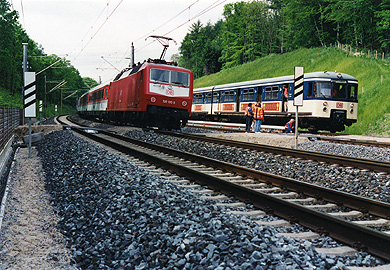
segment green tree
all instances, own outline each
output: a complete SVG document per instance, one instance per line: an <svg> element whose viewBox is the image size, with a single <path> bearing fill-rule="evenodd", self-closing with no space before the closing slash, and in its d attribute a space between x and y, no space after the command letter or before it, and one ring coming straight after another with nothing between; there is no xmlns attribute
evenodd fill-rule
<svg viewBox="0 0 390 270"><path fill-rule="evenodd" d="M17 89L21 87L22 69L21 71L22 53L22 42L27 40L27 36L16 19L18 19L17 11L10 11L10 4L5 0L0 0L0 72L0 88L5 89L10 92L11 96L15 94Z"/></svg>
<svg viewBox="0 0 390 270"><path fill-rule="evenodd" d="M238 65L243 63L244 57L245 29L246 30L245 20L241 20L243 19L245 13L244 8L245 2L238 2L225 5L223 15L225 19L222 35L223 43L222 55L219 60L223 63L223 67L227 68Z"/></svg>
<svg viewBox="0 0 390 270"><path fill-rule="evenodd" d="M328 39L329 33L325 30L328 28L326 24L325 15L326 6L323 0L284 0L282 3L281 13L284 18L284 26L283 33L285 37L285 42L286 48L290 51L302 47L311 47L324 46Z"/></svg>
<svg viewBox="0 0 390 270"><path fill-rule="evenodd" d="M380 48L386 51L389 51L390 47L390 0L383 0L379 6L377 12L376 10L374 15L376 19L376 23L377 39L376 39L379 43L380 44Z"/></svg>
<svg viewBox="0 0 390 270"><path fill-rule="evenodd" d="M208 23L204 28L199 20L195 23L191 25L190 32L185 37L179 49L180 50L179 65L190 69L194 73L194 77L196 78L216 72L220 70L221 66L218 60L221 54L220 36L221 26L222 22L218 22L214 25Z"/></svg>
<svg viewBox="0 0 390 270"><path fill-rule="evenodd" d="M279 51L279 40L277 36L279 32L279 27L280 23L278 14L270 11L270 5L264 1L253 1L249 2L238 2L225 5L223 14L225 19L223 26L223 43L222 56L219 60L223 63L223 67L226 68L255 60L257 58Z"/></svg>
<svg viewBox="0 0 390 270"><path fill-rule="evenodd" d="M328 13L327 18L336 24L337 40L342 43L354 45L357 47L369 47L372 49L375 47L376 25L374 14L378 7L378 0L355 0L351 1L339 0L330 0L327 9Z"/></svg>

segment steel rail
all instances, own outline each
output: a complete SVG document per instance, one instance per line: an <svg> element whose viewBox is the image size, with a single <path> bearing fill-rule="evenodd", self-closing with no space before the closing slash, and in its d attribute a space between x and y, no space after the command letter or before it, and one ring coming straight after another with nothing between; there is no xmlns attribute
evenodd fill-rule
<svg viewBox="0 0 390 270"><path fill-rule="evenodd" d="M160 131L154 131L163 134L178 137L219 144L253 150L288 156L310 160L335 164L370 170L380 172L390 173L390 163L388 162L366 159L324 153L295 149L259 144L235 141L231 140L208 137L204 135L187 134L174 132Z"/></svg>
<svg viewBox="0 0 390 270"><path fill-rule="evenodd" d="M337 138L318 136L310 136L307 138L315 140L328 141L328 142L344 144L361 145L375 147L377 147L390 148L390 143L386 142L380 142L373 140L365 140L347 139Z"/></svg>
<svg viewBox="0 0 390 270"><path fill-rule="evenodd" d="M390 260L390 236L370 228L349 222L340 218L334 217L328 214L309 209L299 204L288 202L282 199L276 198L247 187L237 184L188 168L165 159L161 159L144 151L138 152L119 143L100 137L96 135L87 133L78 128L71 128L74 130L92 139L125 153L133 155L149 161L149 162L159 164L169 170L174 171L179 175L183 175L201 184L210 186L215 190L234 196L239 199L245 201L249 201L259 208L291 221L296 222L314 231L328 234L333 238L351 246L370 253L386 260ZM187 159L219 168L235 172L262 180L271 182L288 187L295 186L306 194L316 194L328 200L328 196L339 202L343 202L346 206L351 203L356 206L357 202L370 211L389 214L390 204L383 203L342 192L336 192L330 189L325 188L270 174L260 172L250 169L204 157L171 149L122 136L109 133L105 133L105 135L130 142L139 146L146 147L171 155Z"/></svg>

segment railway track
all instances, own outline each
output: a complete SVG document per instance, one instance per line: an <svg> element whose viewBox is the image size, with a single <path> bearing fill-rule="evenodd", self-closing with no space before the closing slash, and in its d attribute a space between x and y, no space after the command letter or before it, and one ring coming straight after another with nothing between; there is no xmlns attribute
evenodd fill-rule
<svg viewBox="0 0 390 270"><path fill-rule="evenodd" d="M318 140L330 142L335 143L345 144L358 145L368 146L375 147L379 147L390 148L390 143L383 142L379 142L375 140L358 140L354 139L338 138L327 136L308 136L309 140Z"/></svg>
<svg viewBox="0 0 390 270"><path fill-rule="evenodd" d="M297 158L340 165L340 166L344 166L369 170L379 172L390 173L390 163L381 161L351 157L309 151L287 148L258 144L242 142L224 139L208 137L203 135L189 134L173 132L157 131L153 131L163 134L177 137L199 141L212 143L240 148L266 152L275 154L276 155L291 156Z"/></svg>
<svg viewBox="0 0 390 270"><path fill-rule="evenodd" d="M379 147L390 148L390 143L373 140L364 140L344 138L340 137L344 134L327 133L329 132L312 134L309 132L304 131L300 131L301 136L305 136L310 140L318 140L330 142L335 143L357 145L369 146L374 147ZM210 122L202 121L189 121L186 127L191 127L198 128L228 132L245 132L245 124L231 123ZM262 125L262 131L268 132L279 133L284 133L284 127L278 126Z"/></svg>
<svg viewBox="0 0 390 270"><path fill-rule="evenodd" d="M214 190L234 197L246 203L250 203L265 213L272 214L291 222L296 222L315 232L326 234L337 240L343 242L356 249L366 251L383 259L390 260L390 236L388 232L390 224L390 205L385 203L329 189L283 177L254 170L204 157L175 150L102 131L97 134L92 134L76 127L70 127L75 131L94 140L120 151L137 157L186 177L201 185L205 185Z"/></svg>

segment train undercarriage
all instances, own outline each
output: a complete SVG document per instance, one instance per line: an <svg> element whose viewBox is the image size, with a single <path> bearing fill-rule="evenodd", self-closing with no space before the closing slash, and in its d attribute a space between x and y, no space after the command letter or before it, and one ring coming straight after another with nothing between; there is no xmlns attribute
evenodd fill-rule
<svg viewBox="0 0 390 270"><path fill-rule="evenodd" d="M160 129L169 130L179 130L187 124L189 118L189 114L187 110L182 110L173 108L169 108L156 106L148 106L147 111L101 111L83 112L79 112L79 115L85 118L98 119L106 122L130 125L138 127L156 127Z"/></svg>

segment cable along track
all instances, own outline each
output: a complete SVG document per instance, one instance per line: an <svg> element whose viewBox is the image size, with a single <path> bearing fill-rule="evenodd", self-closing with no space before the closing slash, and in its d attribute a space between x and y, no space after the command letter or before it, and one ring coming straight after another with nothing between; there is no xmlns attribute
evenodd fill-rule
<svg viewBox="0 0 390 270"><path fill-rule="evenodd" d="M201 185L205 185L217 192L221 192L244 202L249 203L269 214L273 214L291 222L295 222L315 232L323 233L356 249L366 251L385 260L390 260L390 235L387 231L390 226L390 204L322 187L288 178L266 173L205 157L171 149L103 131L99 131L99 134L92 134L84 131L80 128L71 127L71 129L87 137L125 153L147 161L183 176ZM330 213L336 209L348 210Z"/></svg>

